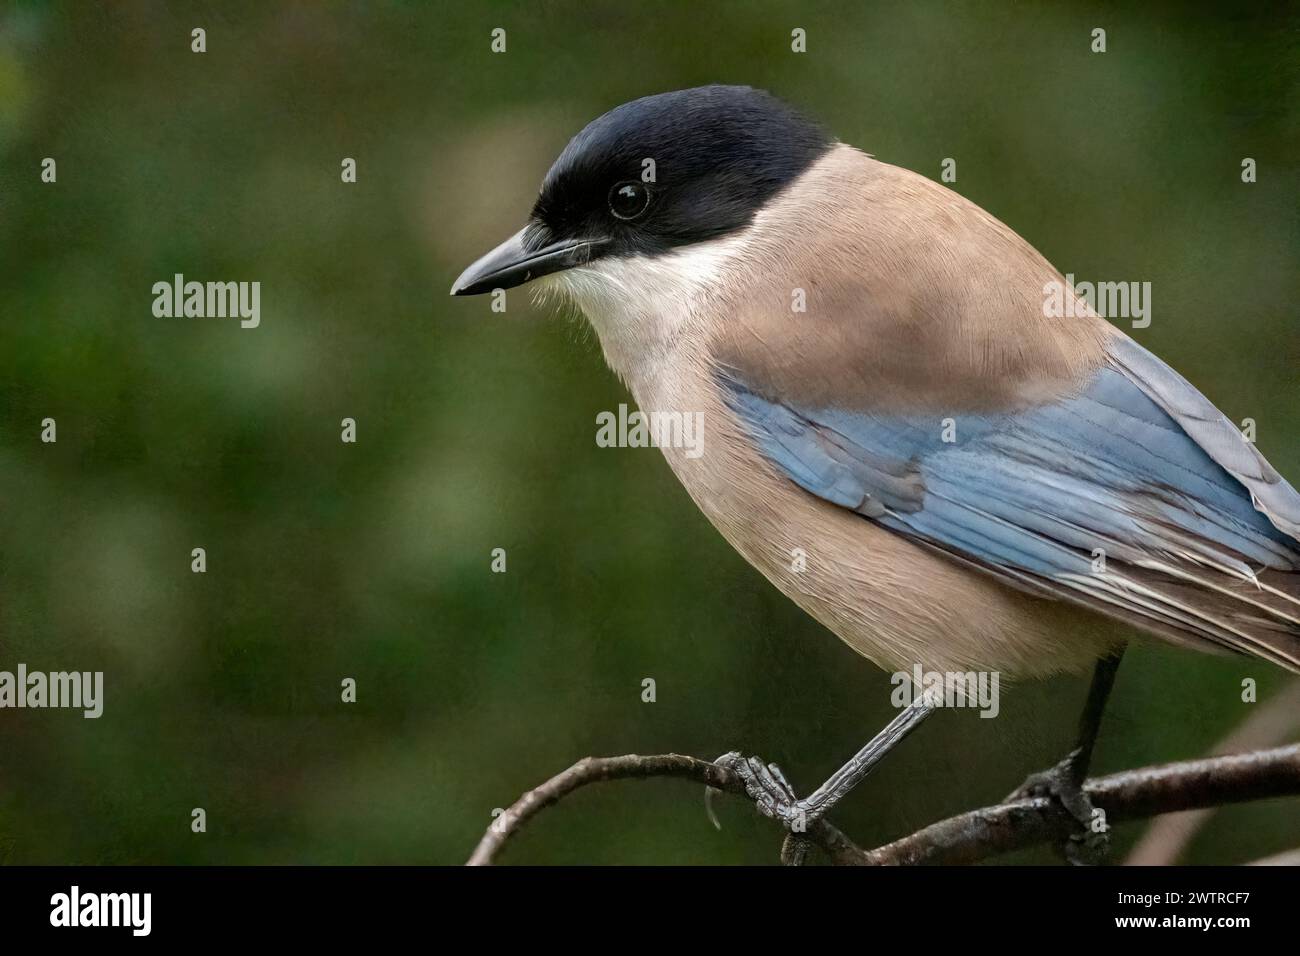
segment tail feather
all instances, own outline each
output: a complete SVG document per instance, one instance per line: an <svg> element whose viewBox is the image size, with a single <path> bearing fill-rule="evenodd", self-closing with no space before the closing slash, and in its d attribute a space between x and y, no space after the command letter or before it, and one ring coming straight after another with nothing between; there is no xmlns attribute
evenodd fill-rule
<svg viewBox="0 0 1300 956"><path fill-rule="evenodd" d="M1300 573L1267 571L1248 581L1207 569L1190 570L1184 565L1163 564L1151 567L1126 567L1117 573L1130 591L1137 590L1145 599L1142 603L1147 611L1146 627L1190 644L1215 644L1230 651L1257 656L1300 674Z"/></svg>

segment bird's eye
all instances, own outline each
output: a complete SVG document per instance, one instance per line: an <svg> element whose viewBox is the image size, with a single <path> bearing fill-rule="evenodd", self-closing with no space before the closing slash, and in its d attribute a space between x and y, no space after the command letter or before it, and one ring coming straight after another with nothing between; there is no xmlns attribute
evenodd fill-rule
<svg viewBox="0 0 1300 956"><path fill-rule="evenodd" d="M608 202L611 213L616 217L623 220L633 220L645 211L650 201L650 193L642 183L633 181L617 183L609 193Z"/></svg>

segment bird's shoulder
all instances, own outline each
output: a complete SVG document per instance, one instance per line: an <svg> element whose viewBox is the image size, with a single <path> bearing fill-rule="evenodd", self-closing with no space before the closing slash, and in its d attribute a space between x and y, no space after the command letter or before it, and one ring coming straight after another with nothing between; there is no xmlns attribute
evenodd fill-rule
<svg viewBox="0 0 1300 956"><path fill-rule="evenodd" d="M1104 362L1109 326L1089 308L1064 318L1050 315L1049 296L1066 280L1022 237L969 200L918 174L880 162L848 146L838 146L757 216L742 253L743 282L731 284L745 293L726 305L711 350L719 365L736 369L747 382L803 404L879 409L902 408L996 409L1035 403L1074 391Z"/></svg>

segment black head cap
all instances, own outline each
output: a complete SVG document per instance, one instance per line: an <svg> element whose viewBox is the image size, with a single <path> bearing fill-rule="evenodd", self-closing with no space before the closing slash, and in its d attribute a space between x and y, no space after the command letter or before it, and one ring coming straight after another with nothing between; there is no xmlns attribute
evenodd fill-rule
<svg viewBox="0 0 1300 956"><path fill-rule="evenodd" d="M646 97L626 103L597 118L572 139L548 172L533 212L533 223L547 234L546 240L598 237L609 240L604 255L650 253L721 236L747 225L757 210L830 148L833 140L817 125L766 92L748 87L712 85Z"/></svg>
<svg viewBox="0 0 1300 956"><path fill-rule="evenodd" d="M452 295L471 295L513 286L602 257L656 253L726 235L748 225L761 207L833 146L833 140L818 126L766 92L745 87L715 85L645 97L617 107L589 124L567 145L547 175L527 226L471 265L452 286Z"/></svg>

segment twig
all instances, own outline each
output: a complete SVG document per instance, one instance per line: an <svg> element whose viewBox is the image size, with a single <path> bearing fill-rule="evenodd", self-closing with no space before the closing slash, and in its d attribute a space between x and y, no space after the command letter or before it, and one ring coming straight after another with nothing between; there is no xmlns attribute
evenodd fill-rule
<svg viewBox="0 0 1300 956"><path fill-rule="evenodd" d="M1126 771L1088 781L1085 787L1095 806L1104 809L1109 824L1160 814L1300 793L1300 744L1251 753L1216 757ZM979 809L935 823L909 836L873 850L864 850L825 820L815 822L802 837L825 852L834 864L897 865L972 863L1008 851L1060 840L1073 824L1047 798L1033 798ZM529 819L577 789L600 781L672 776L745 797L744 783L729 770L690 756L669 754L650 756L588 757L524 795L492 823L467 862L471 865L492 865L507 840Z"/></svg>
<svg viewBox="0 0 1300 956"><path fill-rule="evenodd" d="M1087 781L1085 788L1094 805L1104 810L1109 824L1162 814L1300 793L1300 744L1252 753L1208 758L1127 771ZM858 863L903 865L972 863L1002 853L1060 839L1069 831L1070 823L1046 798L1036 798L977 810L941 821L902 839L866 853Z"/></svg>
<svg viewBox="0 0 1300 956"><path fill-rule="evenodd" d="M725 792L746 796L744 783L736 774L713 763L686 755L668 754L652 756L630 755L611 757L587 757L539 786L527 792L491 824L468 861L468 865L487 865L493 863L502 846L527 821L571 792L587 785L607 780L670 777L685 779ZM851 862L853 853L865 852L827 822L818 820L803 835L836 859L844 856L843 862Z"/></svg>
<svg viewBox="0 0 1300 956"><path fill-rule="evenodd" d="M1291 740L1300 729L1300 681L1294 681L1266 701L1252 707L1250 716L1208 752L1210 756L1247 752L1280 745ZM1214 807L1200 810L1163 816L1153 821L1147 831L1129 852L1125 865L1169 865L1174 863L1214 813Z"/></svg>

